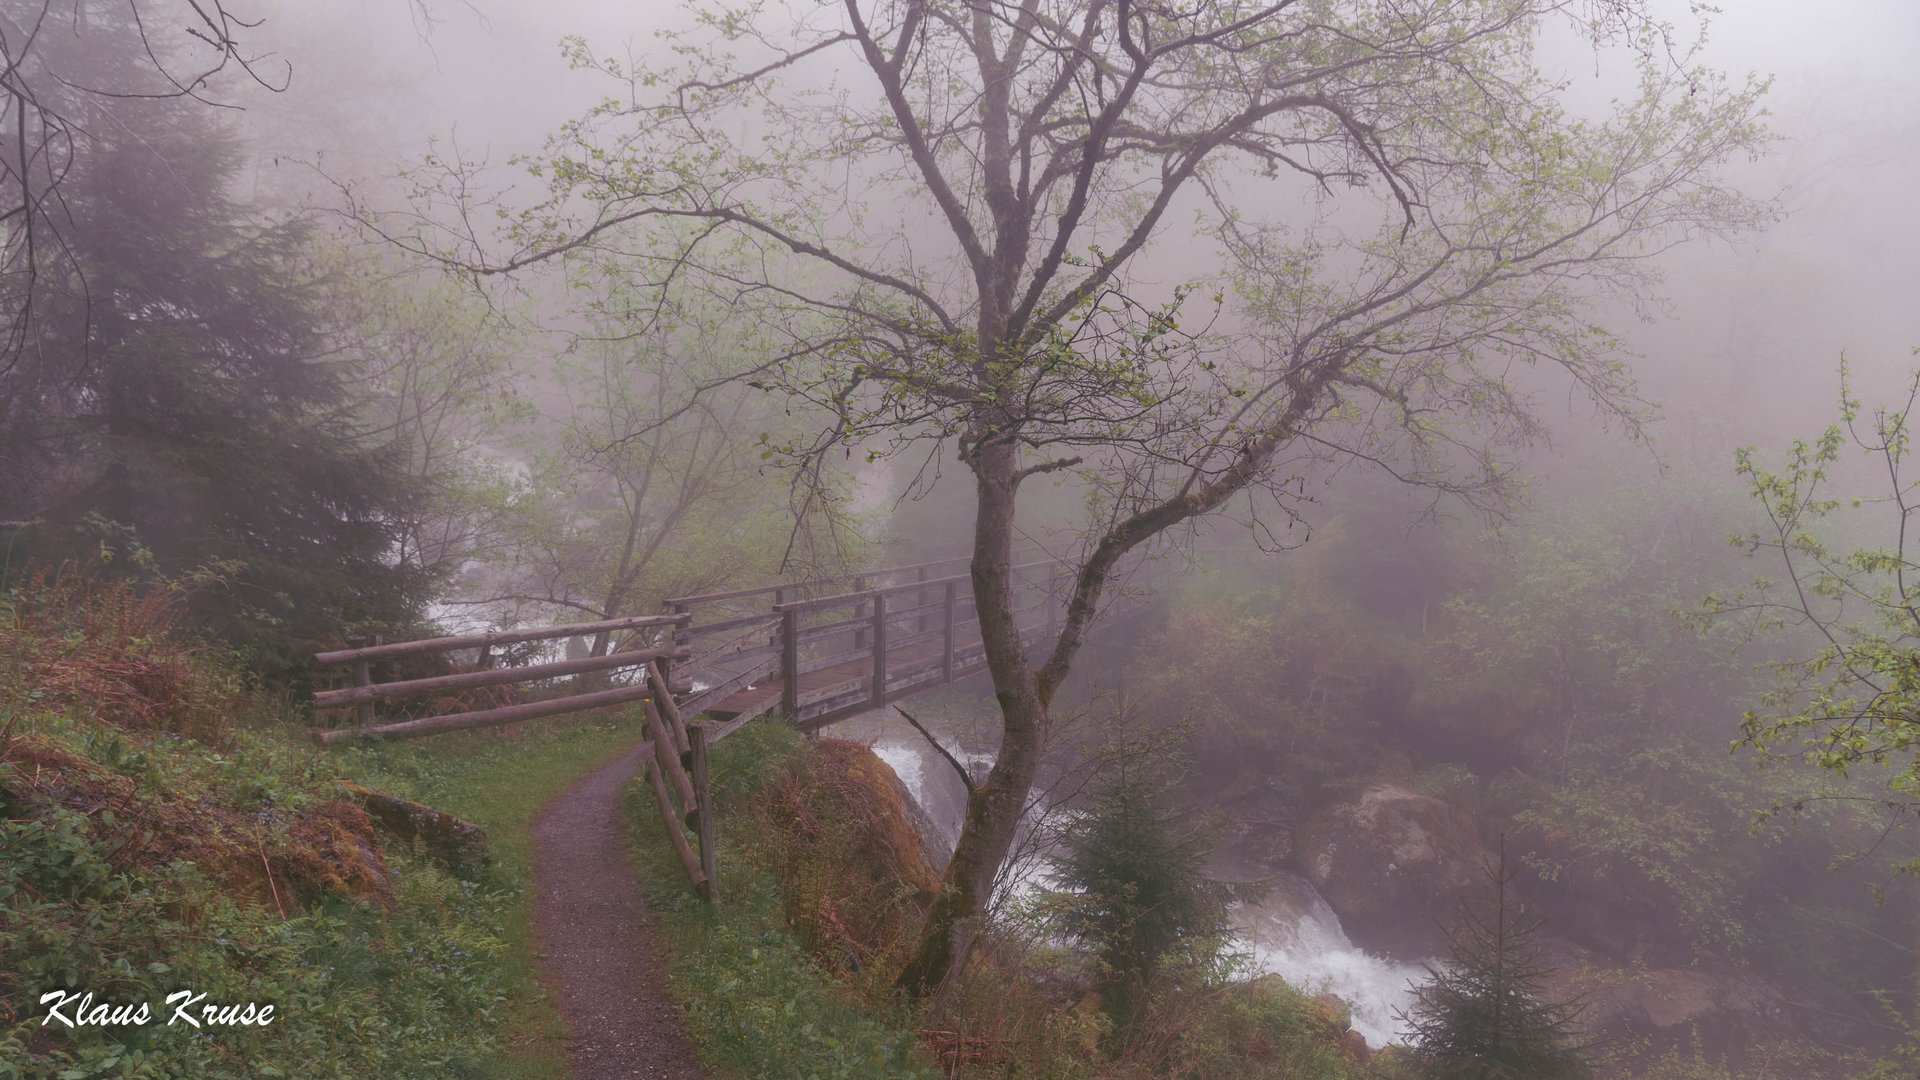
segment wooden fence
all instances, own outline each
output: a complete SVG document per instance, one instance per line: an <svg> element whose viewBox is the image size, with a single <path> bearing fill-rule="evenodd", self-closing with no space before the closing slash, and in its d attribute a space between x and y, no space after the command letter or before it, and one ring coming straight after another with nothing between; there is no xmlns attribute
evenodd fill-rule
<svg viewBox="0 0 1920 1080"><path fill-rule="evenodd" d="M317 665L351 667L355 685L314 693L316 711L356 707L359 727L320 731L316 737L324 743L350 738L406 738L446 731L491 726L634 701L646 696L646 685L628 685L519 704L459 712L383 724L376 722L374 703L384 699L433 695L499 685L539 682L686 658L682 646L636 647L630 645L646 630L668 631L686 622L685 615L655 615L613 619L590 623L540 627L349 648L315 654ZM505 645L627 630L628 640L616 643L606 655L526 665L493 667L493 649ZM376 683L371 674L374 662L476 649L476 670Z"/></svg>

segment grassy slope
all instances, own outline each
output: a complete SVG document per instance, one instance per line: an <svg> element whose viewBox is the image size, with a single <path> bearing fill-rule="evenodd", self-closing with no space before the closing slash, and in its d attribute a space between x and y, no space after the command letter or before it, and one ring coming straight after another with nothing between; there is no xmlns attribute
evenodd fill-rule
<svg viewBox="0 0 1920 1080"><path fill-rule="evenodd" d="M763 723L751 725L715 748L710 768L717 804L721 904L711 909L697 899L665 834L653 796L643 778L629 788L625 805L650 906L661 912L669 948L670 991L686 1010L690 1030L708 1066L716 1075L749 1078L928 1078L940 1075L925 1063L905 1015L870 1010L811 961L785 925L781 897L771 874L754 860L754 819L745 804L771 774L801 749L801 737L790 728Z"/></svg>
<svg viewBox="0 0 1920 1080"><path fill-rule="evenodd" d="M509 1052L500 1064L500 1076L520 1078L565 1077L564 1028L549 996L538 981L533 953L531 820L541 806L595 766L615 756L642 733L634 716L540 721L515 733L485 732L450 734L422 741L347 748L334 753L341 773L374 788L419 801L481 825L487 830L495 861L490 874L505 896L503 985L509 997L499 1032Z"/></svg>

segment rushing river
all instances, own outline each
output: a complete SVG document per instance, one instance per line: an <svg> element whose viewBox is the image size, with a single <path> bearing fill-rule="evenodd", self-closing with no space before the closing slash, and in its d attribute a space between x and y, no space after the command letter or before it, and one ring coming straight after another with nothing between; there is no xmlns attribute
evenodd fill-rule
<svg viewBox="0 0 1920 1080"><path fill-rule="evenodd" d="M1288 871L1272 876L1274 885L1259 902L1237 905L1233 915L1253 951L1255 965L1309 994L1331 994L1350 1005L1353 1029L1377 1047L1402 1039L1395 1012L1411 1006L1410 984L1426 977L1422 965L1383 958L1360 949L1348 937L1333 910L1306 879ZM939 835L941 850L950 850L965 807L965 790L947 763L936 756L921 737L896 718L889 723L874 713L837 726L833 735L871 741L875 753L891 767ZM991 755L965 752L960 759L979 775L991 764ZM1016 874L1020 887L1032 887L1036 872Z"/></svg>

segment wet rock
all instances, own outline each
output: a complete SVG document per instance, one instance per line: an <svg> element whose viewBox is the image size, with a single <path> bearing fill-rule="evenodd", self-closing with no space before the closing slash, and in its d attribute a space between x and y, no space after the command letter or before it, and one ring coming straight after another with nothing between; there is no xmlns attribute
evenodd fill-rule
<svg viewBox="0 0 1920 1080"><path fill-rule="evenodd" d="M1323 994L1312 997L1310 1004L1316 1015L1316 1020L1324 1026L1328 1038L1339 1047L1342 1053L1355 1063L1366 1064L1374 1054L1365 1036L1352 1028L1352 1008L1346 1001L1332 994Z"/></svg>
<svg viewBox="0 0 1920 1080"><path fill-rule="evenodd" d="M904 781L889 767L887 771L892 778L892 785L907 823L919 836L921 854L927 865L938 874L944 871L952 853L952 845L945 837L941 828L920 804Z"/></svg>
<svg viewBox="0 0 1920 1080"><path fill-rule="evenodd" d="M1370 1062L1373 1052L1365 1037L1356 1031L1349 1030L1341 1037L1341 1051L1351 1060L1358 1064L1364 1065Z"/></svg>
<svg viewBox="0 0 1920 1080"><path fill-rule="evenodd" d="M1294 863L1322 894L1353 939L1364 946L1403 955L1430 955L1442 942L1441 926L1455 917L1464 901L1479 896L1486 884L1484 868L1491 859L1468 812L1455 805L1420 795L1398 784L1379 784L1313 815L1295 836Z"/></svg>
<svg viewBox="0 0 1920 1080"><path fill-rule="evenodd" d="M1291 815L1285 812L1262 808L1242 810L1230 807L1228 811L1231 822L1226 846L1265 867L1278 868L1288 865L1294 852L1294 826Z"/></svg>

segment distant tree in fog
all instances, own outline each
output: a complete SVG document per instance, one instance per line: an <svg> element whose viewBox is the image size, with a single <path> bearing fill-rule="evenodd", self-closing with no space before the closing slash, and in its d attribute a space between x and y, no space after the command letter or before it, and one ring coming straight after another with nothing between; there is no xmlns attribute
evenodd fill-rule
<svg viewBox="0 0 1920 1080"><path fill-rule="evenodd" d="M34 343L0 378L0 572L17 571L28 557L101 561L103 550L166 577L197 577L199 615L250 651L260 667L284 673L302 667L310 650L350 626L392 625L412 620L432 585L432 569L398 555L402 526L427 492L407 463L406 440L371 431L323 314L305 227L256 218L228 192L242 149L211 113L187 98L104 97L86 106L96 131L77 145L62 179L63 255L87 289L50 291L29 321ZM83 37L61 42L80 51L63 71L84 85L113 85L151 62L130 15L96 16Z"/></svg>
<svg viewBox="0 0 1920 1080"><path fill-rule="evenodd" d="M0 380L35 346L34 313L52 304L71 317L86 318L88 307L58 301L91 293L85 267L72 246L75 209L67 186L88 143L118 135L113 101L172 100L216 111L237 107L246 90L277 92L288 87L293 68L289 58L254 48L252 40L264 17L258 0L19 0L0 7L0 176ZM108 40L121 27L130 27L138 58L109 71L88 65L89 54L115 48ZM427 0L394 0L409 5L418 23L430 22Z"/></svg>
<svg viewBox="0 0 1920 1080"><path fill-rule="evenodd" d="M428 164L417 204L396 213L355 205L363 224L405 247L482 278L582 255L621 260L636 289L707 290L776 345L736 363L732 377L814 406L829 420L805 438L770 440L770 449L810 477L830 454L952 447L975 491L972 573L989 669L1004 718L1000 756L970 806L940 894L901 984L921 992L941 982L957 960L960 923L980 916L1028 800L1057 692L1079 653L1124 555L1233 504L1252 515L1294 512L1302 469L1323 460L1365 460L1401 480L1491 505L1504 495L1511 457L1541 434L1515 369L1545 365L1630 428L1644 419L1614 338L1599 324L1598 303L1650 297L1660 250L1690 238L1759 225L1767 212L1715 180L1717 165L1762 146L1757 88L1704 71L1640 0L1332 0L1176 5L1136 0L849 0L844 4L712 9L676 45L674 68L598 57L576 43L574 61L616 81L618 94L560 133L533 168L550 186L541 205L508 219L502 252L481 226L497 218L470 174L453 163ZM1021 486L1048 473L1073 476L1090 492L1063 626L1032 652L1017 627L1011 566ZM1567 26L1639 68L1639 91L1602 121L1569 117L1533 53L1547 25ZM1182 282L1169 236L1190 237L1220 269Z"/></svg>
<svg viewBox="0 0 1920 1080"><path fill-rule="evenodd" d="M68 184L89 141L117 136L114 101L170 99L215 105L212 83L223 71L236 70L269 89L285 84L285 61L256 59L241 41L255 23L224 0L29 0L0 9L0 180L0 219L6 230L0 241L0 376L4 376L33 345L35 307L51 302L48 293L85 295L89 290L86 267L73 248L74 207ZM110 48L119 28L130 28L141 59L107 69L89 63L89 54ZM69 313L85 317L85 307L68 304Z"/></svg>
<svg viewBox="0 0 1920 1080"><path fill-rule="evenodd" d="M662 326L630 335L608 322L555 361L535 415L512 441L528 472L499 519L501 531L490 566L462 588L453 602L604 618L659 610L662 599L721 588L780 571L780 552L792 529L785 484L765 469L753 434L782 422L774 402L742 385L722 385L689 401L696 387L716 380L740 343L724 331L725 311L682 316L670 332ZM596 656L610 646L607 634L592 644Z"/></svg>

